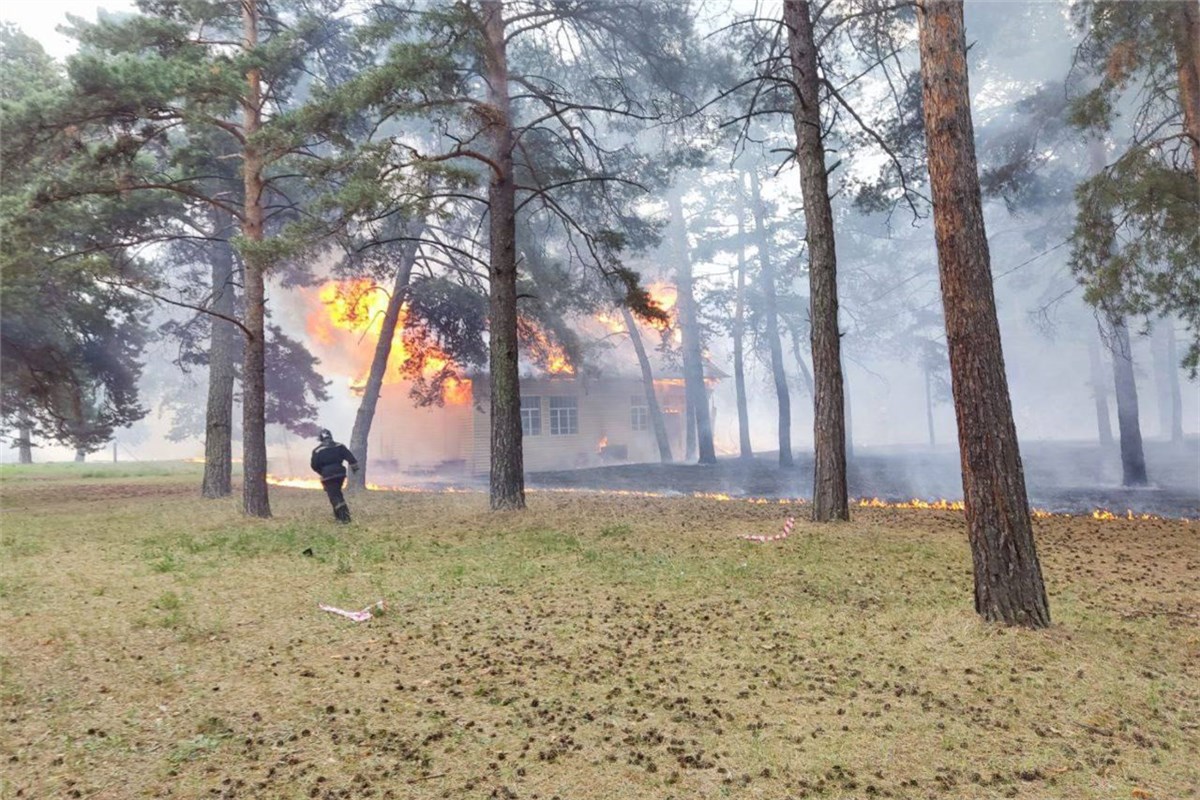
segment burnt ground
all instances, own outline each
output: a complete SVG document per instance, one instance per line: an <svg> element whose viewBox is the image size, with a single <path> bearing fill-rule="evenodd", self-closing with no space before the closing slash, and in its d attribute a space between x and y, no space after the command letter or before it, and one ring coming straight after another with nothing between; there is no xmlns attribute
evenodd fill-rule
<svg viewBox="0 0 1200 800"><path fill-rule="evenodd" d="M1193 519L1200 517L1200 440L1192 439L1180 447L1161 442L1146 442L1145 449L1151 485L1143 488L1122 488L1119 455L1091 444L1035 442L1021 445L1028 491L1032 506L1059 513L1089 512L1097 508ZM715 467L690 464L633 464L530 474L526 480L532 488L570 488L664 492L669 494L722 493L737 497L810 498L812 479L812 453L797 451L793 468L779 468L776 453L762 454L749 462L723 457ZM849 494L856 498L879 498L887 501L948 499L961 501L962 491L957 449L906 449L860 448L849 464Z"/></svg>

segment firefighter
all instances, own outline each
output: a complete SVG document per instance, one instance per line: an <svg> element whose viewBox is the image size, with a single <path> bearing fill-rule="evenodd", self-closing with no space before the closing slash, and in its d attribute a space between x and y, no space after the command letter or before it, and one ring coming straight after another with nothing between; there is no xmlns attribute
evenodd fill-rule
<svg viewBox="0 0 1200 800"><path fill-rule="evenodd" d="M335 518L339 523L350 523L351 519L348 507L342 490L347 475L344 462L348 463L351 470L357 473L359 468L356 458L345 446L334 441L330 430L322 429L319 434L319 445L313 450L310 467L320 475L322 486L332 505Z"/></svg>

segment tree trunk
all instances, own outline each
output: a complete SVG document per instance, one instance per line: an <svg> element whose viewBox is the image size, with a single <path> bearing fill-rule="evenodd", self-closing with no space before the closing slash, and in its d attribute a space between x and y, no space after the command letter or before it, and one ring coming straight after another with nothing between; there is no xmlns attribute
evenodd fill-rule
<svg viewBox="0 0 1200 800"><path fill-rule="evenodd" d="M1099 443L1103 449L1108 450L1113 447L1113 438L1108 401L1108 381L1104 376L1096 336L1090 336L1088 342L1090 377L1090 383L1093 392L1098 428Z"/></svg>
<svg viewBox="0 0 1200 800"><path fill-rule="evenodd" d="M1200 8L1195 0L1177 0L1171 5L1173 42L1177 60L1179 88L1179 101L1184 113L1184 127L1189 141L1197 183L1200 184Z"/></svg>
<svg viewBox="0 0 1200 800"><path fill-rule="evenodd" d="M814 379L808 366L802 356L802 350L800 344L800 336L798 331L794 326L791 330L791 334L793 353L797 363L798 370L806 390L811 398L815 394Z"/></svg>
<svg viewBox="0 0 1200 800"><path fill-rule="evenodd" d="M748 407L745 382L744 358L745 310L745 286L746 272L745 249L744 210L742 181L739 174L737 181L738 206L737 211L737 232L738 240L735 307L732 333L733 343L733 361L736 403L739 435L739 458L746 460L753 458L749 427Z"/></svg>
<svg viewBox="0 0 1200 800"><path fill-rule="evenodd" d="M836 256L832 212L828 192L828 176L823 149L816 48L807 0L785 0L783 15L787 31L795 94L792 106L810 263L810 308L813 369L815 380L814 405L814 467L813 520L818 521L849 520L846 471L846 439L838 309Z"/></svg>
<svg viewBox="0 0 1200 800"><path fill-rule="evenodd" d="M201 495L206 498L225 497L231 495L233 412L233 397L236 374L235 362L239 332L233 324L215 316L211 316L211 329L205 439L205 461ZM229 318L236 318L234 250L230 241L233 231L233 220L227 212L217 211L214 215L215 241L212 248L211 268L212 298L210 305L213 312Z"/></svg>
<svg viewBox="0 0 1200 800"><path fill-rule="evenodd" d="M18 456L18 463L23 464L33 464L32 453L31 431L32 427L27 421L23 421L18 424L18 436L17 440Z"/></svg>
<svg viewBox="0 0 1200 800"><path fill-rule="evenodd" d="M938 259L961 458L966 516L974 566L976 611L988 620L1039 628L1050 624L1048 603L1034 541L1022 467L1006 379L981 200L971 118L961 0L925 0L918 13L924 117Z"/></svg>
<svg viewBox="0 0 1200 800"><path fill-rule="evenodd" d="M1112 358L1123 480L1123 486L1145 486L1148 482L1139 419L1138 401L1130 338L1124 318L1114 315L1107 315L1109 345Z"/></svg>
<svg viewBox="0 0 1200 800"><path fill-rule="evenodd" d="M249 246L243 255L245 324L247 330L242 375L243 413L243 510L245 515L266 518L271 516L267 480L267 462L265 432L265 292L264 283L265 257L261 246L264 236L264 157L252 140L261 126L261 70L252 66L246 73L247 94L243 101L243 132L247 141L243 157L244 205L242 233ZM242 0L244 51L251 51L258 46L258 0Z"/></svg>
<svg viewBox="0 0 1200 800"><path fill-rule="evenodd" d="M854 440L853 425L852 396L849 385L848 380L845 380L843 385L844 391L844 401L846 428L846 457L849 462L854 459Z"/></svg>
<svg viewBox="0 0 1200 800"><path fill-rule="evenodd" d="M417 241L404 242L401 248L399 263L370 368L350 437L349 448L358 461L359 471L348 474L347 489L353 491L365 489L367 471L369 466L368 449L369 435L381 389L386 373L400 312L406 296L418 248ZM420 237L424 224L416 221L405 226L405 235L415 239Z"/></svg>
<svg viewBox="0 0 1200 800"><path fill-rule="evenodd" d="M1171 418L1170 441L1175 444L1183 444L1183 430L1182 426L1183 412L1181 390L1179 379L1179 360L1177 352L1176 336L1173 321L1169 318L1165 319L1166 334L1166 356L1171 404Z"/></svg>
<svg viewBox="0 0 1200 800"><path fill-rule="evenodd" d="M936 447L936 439L935 434L932 391L932 375L930 369L924 369L925 386L926 412L927 422L928 442L930 449Z"/></svg>
<svg viewBox="0 0 1200 800"><path fill-rule="evenodd" d="M499 0L483 0L488 113L487 138L493 165L488 191L490 231L489 310L491 443L490 466L490 506L492 510L517 510L525 508L518 355L516 265L515 187L503 2Z"/></svg>
<svg viewBox="0 0 1200 800"><path fill-rule="evenodd" d="M81 448L76 448L74 456L74 463L85 463L86 459L86 451Z"/></svg>
<svg viewBox="0 0 1200 800"><path fill-rule="evenodd" d="M678 323L681 327L685 389L689 414L694 420L699 464L716 464L716 457L704 375L704 366L697 310L695 302L691 261L687 246L687 238L680 197L673 191L668 198L671 214L671 224L678 266L677 281L677 297Z"/></svg>
<svg viewBox="0 0 1200 800"><path fill-rule="evenodd" d="M639 362L651 425L655 435L661 463L671 463L673 459L665 423L655 390L652 369L634 317L626 306L620 305L622 315L632 344Z"/></svg>
<svg viewBox="0 0 1200 800"><path fill-rule="evenodd" d="M1169 320L1164 320L1160 323L1154 325L1149 344L1154 381L1157 410L1157 435L1164 440L1170 440L1171 414L1171 401L1170 372L1172 368L1167 357L1168 344L1166 340Z"/></svg>
<svg viewBox="0 0 1200 800"><path fill-rule="evenodd" d="M685 421L686 425L685 434L685 461L689 462L697 458L697 424L695 408L691 398L688 394L685 379Z"/></svg>
<svg viewBox="0 0 1200 800"><path fill-rule="evenodd" d="M777 401L779 463L781 467L790 467L794 463L791 447L791 415L790 398L783 358L779 329L774 261L770 253L769 235L766 229L760 186L757 171L750 171L751 199L760 264L760 282L764 303L764 327L769 349L772 372Z"/></svg>

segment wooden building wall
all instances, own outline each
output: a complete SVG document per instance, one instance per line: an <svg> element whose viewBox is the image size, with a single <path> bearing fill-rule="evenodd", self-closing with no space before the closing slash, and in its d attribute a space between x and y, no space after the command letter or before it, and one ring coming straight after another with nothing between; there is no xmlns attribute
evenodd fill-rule
<svg viewBox="0 0 1200 800"><path fill-rule="evenodd" d="M409 393L412 384L404 382L385 385L382 389L368 441L369 457L374 467L382 471L393 470L405 472L442 472L466 468L472 449L471 428L473 413L469 404L420 407L415 407Z"/></svg>
<svg viewBox="0 0 1200 800"><path fill-rule="evenodd" d="M610 378L588 381L568 376L551 376L544 378L522 378L522 397L538 397L541 411L541 433L523 437L524 466L527 472L577 468L624 462L652 462L660 460L652 429L633 431L632 407L634 398L645 399L641 380L628 378ZM474 383L476 403L471 415L473 434L469 466L473 474L487 474L489 470L490 432L486 382L478 380ZM578 413L578 432L573 434L551 434L550 397L576 397ZM682 458L682 414L666 414L675 458ZM671 406L669 386L665 406ZM601 452L601 441L606 441L607 451Z"/></svg>

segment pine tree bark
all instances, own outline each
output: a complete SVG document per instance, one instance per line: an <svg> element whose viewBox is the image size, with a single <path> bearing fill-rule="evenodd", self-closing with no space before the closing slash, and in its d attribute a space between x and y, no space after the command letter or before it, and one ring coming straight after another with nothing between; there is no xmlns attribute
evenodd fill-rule
<svg viewBox="0 0 1200 800"><path fill-rule="evenodd" d="M1169 9L1172 19L1171 27L1177 62L1179 89L1179 101L1184 113L1184 128L1188 137L1193 161L1193 169L1200 187L1200 7L1195 0L1175 0Z"/></svg>
<svg viewBox="0 0 1200 800"><path fill-rule="evenodd" d="M672 234L677 263L677 309L682 338L682 357L689 418L694 421L699 464L715 464L716 460L707 390L704 379L704 368L698 316L695 300L691 259L687 244L686 230L680 197L674 192L667 197L671 215Z"/></svg>
<svg viewBox="0 0 1200 800"><path fill-rule="evenodd" d="M1108 401L1108 381L1104 376L1096 336L1091 336L1088 341L1090 376L1090 384L1092 388L1098 427L1098 434L1100 446L1106 450L1112 449L1114 443Z"/></svg>
<svg viewBox="0 0 1200 800"><path fill-rule="evenodd" d="M247 94L243 101L243 131L246 141L243 160L244 196L242 234L249 246L243 256L245 321L246 335L242 376L243 418L243 510L245 515L266 518L271 516L267 480L267 461L265 431L265 315L264 256L259 246L264 237L264 156L253 140L261 126L262 105L261 70L252 66L246 73ZM258 0L242 0L243 30L243 49L249 52L258 46Z"/></svg>
<svg viewBox="0 0 1200 800"><path fill-rule="evenodd" d="M620 305L625 325L639 363L651 426L654 432L661 463L672 463L673 460L664 418L656 395L652 369L639 331L633 316L627 307Z"/></svg>
<svg viewBox="0 0 1200 800"><path fill-rule="evenodd" d="M1179 361L1175 329L1172 319L1168 318L1165 321L1166 335L1166 356L1170 393L1171 415L1170 441L1175 445L1183 444L1183 430L1182 426L1183 414L1181 388L1179 378Z"/></svg>
<svg viewBox="0 0 1200 800"><path fill-rule="evenodd" d="M737 178L737 230L738 242L735 299L735 308L732 331L733 345L733 362L735 385L735 399L738 419L739 441L739 457L744 460L753 459L753 453L749 429L748 404L746 391L744 361L745 315L745 295L746 273L743 191L741 177Z"/></svg>
<svg viewBox="0 0 1200 800"><path fill-rule="evenodd" d="M217 316L210 316L211 328L205 439L205 461L201 492L204 498L228 497L232 492L232 461L233 397L236 374L236 357L239 332L233 324ZM210 306L215 313L232 319L236 317L234 251L230 241L235 223L227 212L214 211L214 239L211 263L212 298Z"/></svg>
<svg viewBox="0 0 1200 800"><path fill-rule="evenodd" d="M988 620L1039 628L1050 624L1049 609L1034 541L1022 467L1006 379L982 209L969 100L966 49L961 0L925 0L918 10L923 106L939 268L961 457L966 516L974 566L976 611Z"/></svg>
<svg viewBox="0 0 1200 800"><path fill-rule="evenodd" d="M819 105L819 83L816 48L808 0L785 0L783 14L788 40L795 94L792 107L810 263L810 308L813 369L815 381L814 404L814 481L812 518L816 521L849 520L846 471L846 438L838 308L836 251Z"/></svg>
<svg viewBox="0 0 1200 800"><path fill-rule="evenodd" d="M751 201L760 265L760 281L764 311L764 332L767 339L777 402L778 418L777 428L778 432L779 463L781 467L790 467L794 464L791 446L791 414L790 397L784 365L778 318L776 280L774 261L771 256L769 236L766 228L760 183L756 171L750 171Z"/></svg>
<svg viewBox="0 0 1200 800"><path fill-rule="evenodd" d="M487 137L492 165L488 192L490 253L489 286L489 345L491 432L490 480L490 506L492 510L519 510L525 508L517 326L515 190L512 135L503 4L500 0L482 0L485 41L484 61L487 80Z"/></svg>
<svg viewBox="0 0 1200 800"><path fill-rule="evenodd" d="M23 464L33 464L32 454L31 425L27 422L22 422L18 424L18 436L17 440L18 456L18 463Z"/></svg>
<svg viewBox="0 0 1200 800"><path fill-rule="evenodd" d="M382 322L379 336L359 407L356 413L349 444L350 451L358 459L359 471L348 474L347 489L352 492L365 489L367 473L369 466L369 435L392 349L400 312L405 300L418 248L417 241L407 241L402 246L397 270ZM414 239L419 238L424 226L420 222L405 226L405 235Z"/></svg>
<svg viewBox="0 0 1200 800"><path fill-rule="evenodd" d="M1112 356L1115 394L1120 442L1123 482L1123 486L1145 486L1148 482L1140 425L1138 400L1131 345L1127 325L1123 317L1109 313L1106 318L1110 351Z"/></svg>

